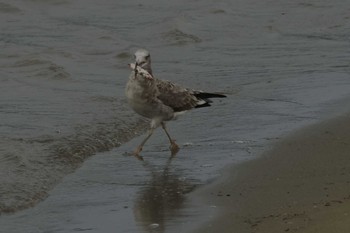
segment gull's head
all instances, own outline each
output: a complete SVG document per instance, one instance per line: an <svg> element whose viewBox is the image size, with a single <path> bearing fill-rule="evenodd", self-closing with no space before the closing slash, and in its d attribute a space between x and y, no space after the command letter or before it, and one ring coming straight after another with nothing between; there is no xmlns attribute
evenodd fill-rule
<svg viewBox="0 0 350 233"><path fill-rule="evenodd" d="M135 52L134 56L136 65L141 67L151 73L151 59L149 51L148 51L144 49L139 49Z"/></svg>

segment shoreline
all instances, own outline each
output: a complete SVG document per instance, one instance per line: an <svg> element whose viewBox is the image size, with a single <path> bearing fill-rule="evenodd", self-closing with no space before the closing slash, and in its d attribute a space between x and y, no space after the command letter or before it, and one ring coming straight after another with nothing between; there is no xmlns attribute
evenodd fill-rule
<svg viewBox="0 0 350 233"><path fill-rule="evenodd" d="M269 151L264 152L261 157L229 168L223 178L211 185L195 191L192 195L200 197L202 204L209 206L216 206L220 212L194 232L237 232L241 233L248 232L303 232L307 233L314 232L343 232L350 229L350 162L348 155L350 148L350 118L346 115L304 127L277 142Z"/></svg>

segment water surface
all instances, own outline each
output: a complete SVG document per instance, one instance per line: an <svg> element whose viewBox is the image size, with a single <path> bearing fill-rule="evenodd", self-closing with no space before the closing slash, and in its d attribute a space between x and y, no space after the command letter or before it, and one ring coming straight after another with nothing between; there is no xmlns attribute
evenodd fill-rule
<svg viewBox="0 0 350 233"><path fill-rule="evenodd" d="M275 140L292 130L335 114L345 112L349 95L349 56L350 28L349 7L346 1L315 1L307 4L301 1L206 1L146 2L134 1L122 2L107 0L97 2L91 0L7 1L0 1L0 41L2 48L0 56L0 183L0 212L16 212L46 199L34 208L12 215L2 215L0 221L6 232L16 232L20 229L29 229L25 232L64 232L88 230L92 232L115 232L116 225L123 232L153 231L168 232L182 226L185 231L193 221L188 216L201 216L186 198L188 192L220 175L220 171L226 164L239 162L253 158ZM143 150L148 162L144 165L123 154L131 150L142 138L137 138L127 144L122 144L143 132L147 123L132 112L125 102L124 88L129 72L126 64L132 60L132 52L141 46L151 50L155 75L198 89L225 92L230 97L215 102L215 107L197 110L170 124L168 128L182 148L175 160L168 162L167 141L160 129ZM118 149L92 157L77 173L65 176L78 168L89 157L101 151L107 151L120 145Z"/></svg>

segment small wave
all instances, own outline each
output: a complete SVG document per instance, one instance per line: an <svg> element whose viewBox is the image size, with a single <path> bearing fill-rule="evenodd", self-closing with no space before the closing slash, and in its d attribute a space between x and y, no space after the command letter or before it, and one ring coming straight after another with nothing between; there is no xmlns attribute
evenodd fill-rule
<svg viewBox="0 0 350 233"><path fill-rule="evenodd" d="M54 5L60 5L66 4L70 3L66 0L31 0L32 2L45 4Z"/></svg>
<svg viewBox="0 0 350 233"><path fill-rule="evenodd" d="M3 3L0 2L0 13L20 13L21 11L20 9L16 7L9 4Z"/></svg>
<svg viewBox="0 0 350 233"><path fill-rule="evenodd" d="M1 184L0 189L0 213L10 213L24 208L32 206L47 195L48 187L50 187L50 179L54 177L55 173L48 173L45 162L38 155L43 152L41 145L37 143L33 143L22 139L17 139L1 138L1 143L0 148L2 148L0 155L0 180Z"/></svg>
<svg viewBox="0 0 350 233"><path fill-rule="evenodd" d="M16 62L13 67L21 69L22 71L27 73L27 76L34 77L43 77L51 79L66 79L70 77L69 73L65 71L64 67L58 65L51 61L34 58L30 59L24 59Z"/></svg>
<svg viewBox="0 0 350 233"><path fill-rule="evenodd" d="M214 9L210 11L210 13L215 14L224 14L227 12L223 9Z"/></svg>
<svg viewBox="0 0 350 233"><path fill-rule="evenodd" d="M187 33L184 32L178 29L174 29L172 30L167 32L163 34L163 38L173 44L178 45L183 45L191 43L198 43L202 42L202 39L194 35Z"/></svg>
<svg viewBox="0 0 350 233"><path fill-rule="evenodd" d="M100 96L94 96L90 97L90 100L94 102L107 103L112 103L117 101L117 98L113 97L111 97L99 95Z"/></svg>
<svg viewBox="0 0 350 233"><path fill-rule="evenodd" d="M118 54L115 56L115 57L122 60L130 60L132 57L130 53L131 52L122 52Z"/></svg>
<svg viewBox="0 0 350 233"><path fill-rule="evenodd" d="M109 55L114 53L114 51L103 49L91 49L89 50L84 52L85 55L100 56Z"/></svg>
<svg viewBox="0 0 350 233"><path fill-rule="evenodd" d="M0 158L0 161L3 166L5 165L8 166L15 165L19 167L25 167L28 165L28 161L25 159L26 158L20 155L22 154L11 152L2 151L2 154Z"/></svg>
<svg viewBox="0 0 350 233"><path fill-rule="evenodd" d="M339 35L322 34L318 33L310 34L294 34L290 33L292 34L284 34L287 36L303 39L314 40L319 40L334 41L341 40L344 38L339 37Z"/></svg>
<svg viewBox="0 0 350 233"><path fill-rule="evenodd" d="M0 148L8 148L0 154L0 213L12 213L33 206L48 196L48 191L52 189L64 176L72 172L77 168L89 157L99 152L107 151L118 146L143 132L148 122L144 120L140 120L133 123L128 122L123 128L124 123L119 119L115 118L108 122L95 122L91 125L80 126L73 135L58 136L41 136L37 138L23 139L2 139Z"/></svg>
<svg viewBox="0 0 350 233"><path fill-rule="evenodd" d="M134 137L143 131L148 123L144 120L141 120L132 126L127 128L120 128L119 124L116 125L112 123L103 124L98 126L94 129L88 129L92 126L83 126L78 129L76 135L69 137L64 138L56 145L51 148L53 152L55 157L71 165L78 165L82 162L88 157L96 153L111 150L111 149L121 145L124 142Z"/></svg>

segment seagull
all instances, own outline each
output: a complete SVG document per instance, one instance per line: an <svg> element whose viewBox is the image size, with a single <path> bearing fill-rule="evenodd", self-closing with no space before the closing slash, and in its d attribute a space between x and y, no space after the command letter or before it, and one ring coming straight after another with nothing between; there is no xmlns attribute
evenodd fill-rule
<svg viewBox="0 0 350 233"><path fill-rule="evenodd" d="M146 137L136 149L133 153L133 155L142 160L140 153L142 151L143 147L158 126L162 127L169 140L170 144L171 155L174 156L179 151L179 147L169 133L166 127L166 121L174 120L180 115L194 108L209 107L212 102L209 98L223 98L227 96L219 93L210 93L186 88L172 82L155 78L152 71L150 52L144 49L139 49L134 53L135 63L128 64L132 70L126 86L125 93L129 104L135 112L144 117L151 119L150 128Z"/></svg>

